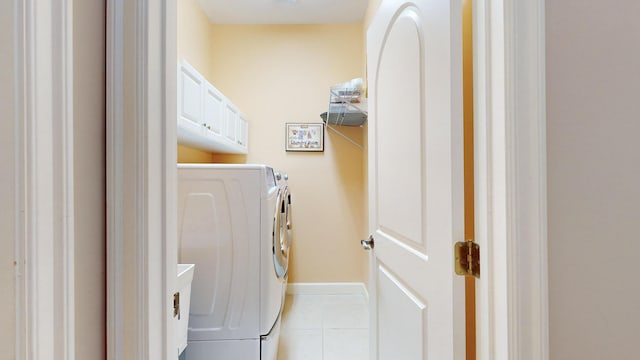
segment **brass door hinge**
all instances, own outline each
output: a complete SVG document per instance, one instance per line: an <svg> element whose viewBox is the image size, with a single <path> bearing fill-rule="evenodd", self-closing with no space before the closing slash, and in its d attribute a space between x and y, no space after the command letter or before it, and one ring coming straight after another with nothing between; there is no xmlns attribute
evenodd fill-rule
<svg viewBox="0 0 640 360"><path fill-rule="evenodd" d="M473 276L480 279L480 246L474 242L470 241L465 241L463 242L457 242L454 249L455 255L455 271L457 275L466 276Z"/></svg>

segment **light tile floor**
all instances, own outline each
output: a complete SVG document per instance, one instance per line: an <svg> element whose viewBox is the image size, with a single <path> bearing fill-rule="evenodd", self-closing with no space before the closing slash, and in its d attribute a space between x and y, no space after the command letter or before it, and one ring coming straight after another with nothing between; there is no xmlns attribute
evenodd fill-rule
<svg viewBox="0 0 640 360"><path fill-rule="evenodd" d="M321 295L297 294L287 296L283 313L282 324L278 353L278 360L363 360L368 359L369 349L368 339L369 335L368 325L369 321L367 300L361 295Z"/></svg>

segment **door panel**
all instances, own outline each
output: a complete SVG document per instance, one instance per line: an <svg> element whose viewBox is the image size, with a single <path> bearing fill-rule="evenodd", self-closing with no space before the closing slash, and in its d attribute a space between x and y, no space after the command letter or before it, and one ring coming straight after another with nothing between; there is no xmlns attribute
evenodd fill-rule
<svg viewBox="0 0 640 360"><path fill-rule="evenodd" d="M375 90L380 98L395 100L391 102L379 102L376 110L380 119L390 120L378 122L377 132L386 135L378 137L377 170L378 187L377 192L381 205L377 208L380 227L386 231L395 234L394 238L406 243L421 244L423 230L420 226L423 212L422 190L424 182L422 174L422 125L423 103L419 97L423 77L421 64L424 60L419 50L422 41L414 9L409 8L403 11L390 29L384 42L380 56L377 84ZM402 208L407 211L397 211Z"/></svg>
<svg viewBox="0 0 640 360"><path fill-rule="evenodd" d="M425 303L419 299L416 293L405 287L401 280L394 276L383 266L379 266L377 276L379 293L385 295L379 298L378 308L380 323L393 325L380 328L379 333L386 341L380 343L380 359L408 359L415 358L415 354L419 354L424 359L425 347L423 340L426 331L427 313Z"/></svg>
<svg viewBox="0 0 640 360"><path fill-rule="evenodd" d="M461 5L459 1L424 0L411 2L392 0L383 2L368 31L367 48L370 104L369 115L369 221L374 240L371 274L372 351L374 359L464 359L464 279L454 276L453 243L464 240L463 187Z"/></svg>

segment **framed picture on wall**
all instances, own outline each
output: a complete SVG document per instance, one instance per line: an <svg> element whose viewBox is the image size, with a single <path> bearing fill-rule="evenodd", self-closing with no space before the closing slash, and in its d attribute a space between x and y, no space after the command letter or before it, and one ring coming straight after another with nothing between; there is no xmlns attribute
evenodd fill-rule
<svg viewBox="0 0 640 360"><path fill-rule="evenodd" d="M324 152L324 123L286 123L286 145L285 147L286 151L305 152Z"/></svg>

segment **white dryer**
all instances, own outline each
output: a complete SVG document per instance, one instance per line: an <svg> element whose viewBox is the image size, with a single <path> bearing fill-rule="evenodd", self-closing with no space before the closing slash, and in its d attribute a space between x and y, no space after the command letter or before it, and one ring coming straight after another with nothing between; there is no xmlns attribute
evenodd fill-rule
<svg viewBox="0 0 640 360"><path fill-rule="evenodd" d="M200 360L221 359L272 360L276 358L281 314L288 267L289 243L286 228L286 200L271 168L263 165L178 164L178 192L179 250L180 262L196 264L192 287L189 321L188 344L185 353L186 360Z"/></svg>

